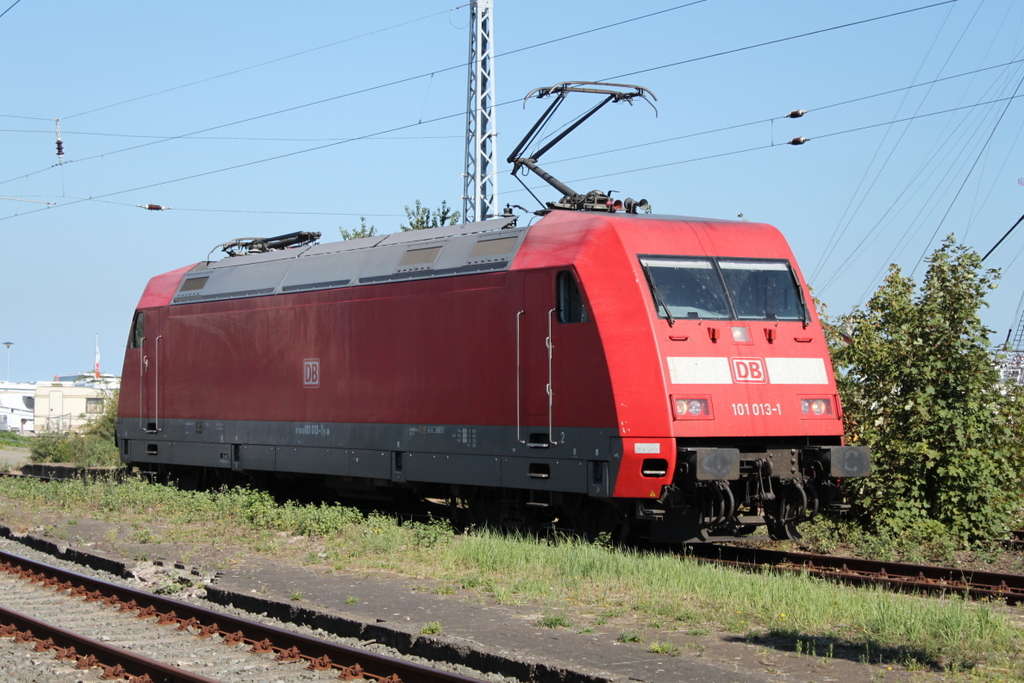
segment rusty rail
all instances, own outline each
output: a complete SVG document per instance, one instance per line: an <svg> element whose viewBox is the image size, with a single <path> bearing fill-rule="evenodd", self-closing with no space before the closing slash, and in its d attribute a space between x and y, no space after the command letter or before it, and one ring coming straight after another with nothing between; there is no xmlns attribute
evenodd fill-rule
<svg viewBox="0 0 1024 683"><path fill-rule="evenodd" d="M900 590L928 593L949 593L964 594L976 599L1003 600L1010 606L1024 601L1024 576L1019 575L903 563L866 560L813 554L718 545L689 547L687 554L696 558L748 570L760 571L766 567L772 570L802 573L857 585L877 584Z"/></svg>
<svg viewBox="0 0 1024 683"><path fill-rule="evenodd" d="M341 679L361 678L382 683L480 683L476 679L322 640L160 596L84 576L0 551L0 570L60 590L69 590L72 597L81 597L88 601L101 601L110 606L119 605L121 612L143 618L157 617L157 624L174 625L178 630L194 632L201 638L220 635L226 645L248 644L255 653L275 653L279 661L305 661L311 670L337 670ZM193 679L178 678L169 680L193 681Z"/></svg>
<svg viewBox="0 0 1024 683"><path fill-rule="evenodd" d="M57 659L73 662L76 668L84 670L102 668L104 680L126 680L132 683L152 683L158 681L169 683L218 683L212 679L165 664L117 647L105 644L0 606L0 637L12 637L18 643L35 642L35 652L53 651Z"/></svg>

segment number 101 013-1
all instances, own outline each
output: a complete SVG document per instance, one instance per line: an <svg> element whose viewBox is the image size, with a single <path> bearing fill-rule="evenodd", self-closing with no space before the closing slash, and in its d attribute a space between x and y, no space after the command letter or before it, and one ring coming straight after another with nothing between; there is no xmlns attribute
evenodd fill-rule
<svg viewBox="0 0 1024 683"><path fill-rule="evenodd" d="M733 415L738 416L746 416L750 415L757 416L766 416L781 415L782 411L781 404L757 403L750 404L744 403L731 403Z"/></svg>

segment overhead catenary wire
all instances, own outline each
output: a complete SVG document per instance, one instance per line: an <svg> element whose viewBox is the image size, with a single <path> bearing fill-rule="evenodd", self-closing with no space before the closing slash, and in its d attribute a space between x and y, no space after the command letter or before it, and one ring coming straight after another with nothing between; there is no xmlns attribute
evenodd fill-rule
<svg viewBox="0 0 1024 683"><path fill-rule="evenodd" d="M51 210L80 203L86 201L91 201L222 173L325 149L361 140L463 116L464 112L458 112L423 121L407 124L365 135L272 156L217 169L197 173L181 177L103 194L96 197L77 199L52 208L42 209L0 217L0 222L44 210ZM781 145L768 144L748 148L699 157L573 179L567 182L578 182L622 175L663 168L776 147ZM864 125L840 131L816 135L815 139L819 140L917 119L930 117L1023 97L1024 95L1015 94L1011 97L942 110L898 120ZM501 104L519 102L518 98Z"/></svg>
<svg viewBox="0 0 1024 683"><path fill-rule="evenodd" d="M803 38L870 23L876 21L891 18L946 5L957 2L957 0L943 0L933 4L912 8L896 12L816 30L746 46L722 51L698 57L687 59L616 75L601 79L605 81L613 81L634 76L714 58L777 44L791 40Z"/></svg>
<svg viewBox="0 0 1024 683"><path fill-rule="evenodd" d="M925 169L933 165L943 147L951 150L954 146L953 135L944 131L936 136L930 152L924 155L917 171L910 174L910 180L882 216L853 249L847 250L845 256L833 269L832 274L823 284L819 283L819 291L823 293L849 268L863 248L879 237L881 228L887 217L899 204L913 185L918 184L918 190L914 190L914 195L924 186L924 182L919 182L924 175ZM907 243L915 237L920 228L911 233L909 227L880 267L871 282L875 282L880 277L886 263L890 262L898 250L902 251L901 244ZM965 117L958 123L953 132L960 128L962 138L969 132L968 123L970 117ZM1000 101L996 99L957 108L972 108ZM937 185L928 201L934 201L938 192ZM1016 66L1020 65L1020 60L1016 59L1006 64ZM862 301L871 288L870 284L861 297ZM990 92L995 88L993 83L986 92ZM889 219L890 223L899 212L898 211ZM918 219L923 218L919 212ZM811 279L815 281L816 274ZM933 170L927 177L932 176Z"/></svg>
<svg viewBox="0 0 1024 683"><path fill-rule="evenodd" d="M465 61L455 65L363 88L338 95L245 118L170 137L99 154L77 160L77 163L110 156L163 143L267 118L410 82L429 76L467 67ZM945 0L941 2L896 12L803 33L658 66L604 80L611 80L640 73L659 70L725 55L777 44L806 37L869 23L949 4L956 0ZM606 24L602 26L495 54L495 59L607 29L618 28L625 24L698 4L706 0L694 0L668 9ZM42 169L0 181L0 185L32 176L50 170L52 165ZM500 103L494 106L501 107L521 100L517 99Z"/></svg>
<svg viewBox="0 0 1024 683"><path fill-rule="evenodd" d="M908 227L885 259L881 261L879 267L857 300L862 303L882 275L887 265L898 259L924 226L927 216L920 210L910 225L917 223L917 228ZM852 266L856 255L876 238L885 216L867 233L855 249L849 253L831 277L821 288L822 293L833 285L848 268ZM937 201L952 187L943 188L943 182L950 187L955 181L955 171L952 165L958 159L967 153L967 141L949 164L944 176L948 180L941 180L934 185L930 195L926 198L924 205L933 207L929 212L933 211ZM968 138L972 129L980 129L980 122L972 127L967 125L969 118L965 117L957 126L961 130L960 139ZM886 212L887 216L918 178L918 174L912 174L911 180ZM938 142L933 147L934 153L921 163L920 173L928 166L933 163L940 150ZM949 156L954 150L954 146L951 142L945 156ZM938 166L924 178L926 183L937 170ZM920 182L914 195L924 187L924 182ZM898 212L889 219L890 224L896 217ZM951 134L948 141L952 141Z"/></svg>
<svg viewBox="0 0 1024 683"><path fill-rule="evenodd" d="M831 258L833 251L838 245L871 194L884 171L895 156L911 126L905 126L899 132L894 144L889 145L888 153L880 165L874 172L874 177L862 195L860 192L894 128L890 126L878 142L871 159L865 167L857 186L851 194L850 199L838 221L837 229L833 230L823 252L814 268L809 280L817 282L817 276L823 266ZM953 10L951 6L921 61L913 78L914 83L918 80ZM910 96L912 90L908 89L903 93L903 97L893 114L894 119L899 115ZM934 87L934 81L918 103L914 113L919 113ZM980 5L961 33L960 40L964 36L980 9ZM947 64L955 50L955 46L947 56ZM938 72L940 75L946 64ZM856 201L859 193L860 201Z"/></svg>
<svg viewBox="0 0 1024 683"><path fill-rule="evenodd" d="M467 61L458 64L428 72L371 86L342 94L211 127L117 150L107 152L76 160L79 163L95 159L103 158L161 143L190 137L204 133L271 117L382 89L451 71L466 68ZM702 3L707 0L693 0L670 8L617 21L593 28L496 54L495 59L560 42L596 32L620 27L624 25ZM52 169L53 165L32 172L0 181L0 185L17 180L21 180ZM515 99L495 105L500 107L519 100Z"/></svg>
<svg viewBox="0 0 1024 683"><path fill-rule="evenodd" d="M1 18L5 15L18 4L19 4L21 0L15 0L10 6L1 13L0 14L0 18Z"/></svg>
<svg viewBox="0 0 1024 683"><path fill-rule="evenodd" d="M230 136L212 136L192 135L185 138L178 136L117 133L65 129L65 133L78 136L91 136L161 140L178 139L200 141L310 142L336 142L349 141L355 138L322 137L317 138ZM746 122L655 140L548 161L549 165L663 144L676 141L758 125L781 119L794 117L787 115L762 118ZM1017 64L1024 63L1024 59L1013 60L923 82L823 105L813 106L803 111L803 116L847 105L916 89ZM465 135L411 135L407 136L376 136L362 140L398 141L443 139L463 139ZM52 135L51 130L0 129L0 133L20 133L44 135ZM51 119L38 119L49 123Z"/></svg>
<svg viewBox="0 0 1024 683"><path fill-rule="evenodd" d="M1006 233L998 240L994 246L989 249L982 258L982 262L984 262L1003 242L1024 220L1024 215L1022 215Z"/></svg>
<svg viewBox="0 0 1024 683"><path fill-rule="evenodd" d="M862 249L879 238L881 234L881 227L886 218L903 199L908 191L916 184L917 188L911 196L916 195L925 185L925 181L919 182L926 168L933 163L942 147L952 150L956 144L953 140L953 133L947 133L945 129L935 136L931 151L923 157L918 171L910 174L910 180L883 215L863 237L854 249L846 251L846 256L834 269L832 274L819 291L824 292L833 284L838 281L840 277L853 263ZM864 301L881 277L887 263L892 263L899 259L904 250L913 242L924 225L925 216L923 210L919 210L917 215L904 231L886 258L881 261L878 269L868 283L858 300L858 304ZM939 201L941 184L936 184L930 196L925 201L925 206L934 206L935 202ZM952 58L954 52L965 36L967 30L965 27L939 72L941 73ZM967 137L969 116L962 118L953 130L962 129L961 138ZM889 223L893 222L899 213L910 204L908 198L903 207L888 219ZM1018 58L1003 65L997 65L997 68L1016 66L1020 63ZM948 178L954 171L951 165L945 174ZM979 156L988 147L986 142L980 148ZM987 88L986 95L996 87L994 83ZM970 170L964 178L965 184L970 175ZM969 23L973 23L977 14L977 10ZM1010 73L1007 68L1007 78L1014 78ZM978 60L984 61L988 51ZM965 146L963 151L957 154L957 158L967 150ZM963 236L971 229L969 225ZM933 175L933 171L928 173L928 178ZM918 227L912 228L914 223L918 223ZM961 97L961 103L967 94ZM1018 57L1024 52L1017 52ZM952 207L951 203L946 215ZM929 242L934 240L934 234ZM1007 159L1010 153L1008 148ZM950 125L947 121L946 128ZM950 156L948 151L945 156Z"/></svg>
<svg viewBox="0 0 1024 683"><path fill-rule="evenodd" d="M178 138L174 136L97 132L69 130L65 129L64 133L71 135L162 140L178 139L201 141L287 142L332 142L349 140L350 138L329 137L313 138L252 137L236 136L190 136L186 138ZM463 135L425 135L421 136L379 136L371 139L380 141L391 140L403 141L414 140L447 139L464 139ZM22 133L51 135L52 131L17 129L0 129L0 133Z"/></svg>
<svg viewBox="0 0 1024 683"><path fill-rule="evenodd" d="M848 252L845 258L838 264L829 280L822 286L821 291L825 291L833 283L848 269L862 248L874 241L878 236L886 218L897 206L915 184L919 187L911 193L911 198L924 187L938 168L935 163L944 146L947 150L946 157L952 152L958 142L953 140L953 135L958 129L960 139L966 138L971 130L969 116L962 119L950 134L944 132L938 136L929 153L924 156L917 170L911 174L906 185L875 225L862 238L856 247ZM902 252L901 246L916 237L920 227L911 232L908 228L893 249L880 266L871 282L877 281L885 267L897 254ZM936 184L925 204L932 203L940 192L940 185ZM860 298L861 302L871 288L870 283ZM891 224L902 208L888 219ZM930 166L934 169L925 176L923 171ZM923 218L919 212L918 220Z"/></svg>
<svg viewBox="0 0 1024 683"><path fill-rule="evenodd" d="M277 63L373 35L379 34L415 23L468 6L464 4L456 7L443 10L414 19L409 20L326 44L226 72L128 99L62 117L66 120L90 114L167 93L205 83Z"/></svg>
<svg viewBox="0 0 1024 683"><path fill-rule="evenodd" d="M949 214L978 163L983 153L987 148L1004 117L1009 107L1010 101L1016 97L1024 83L1023 76L1015 88L1013 97L1009 98L981 148L952 199L950 201L942 218L926 244L924 249L916 261L913 272L917 269L924 260L928 248L934 240Z"/></svg>

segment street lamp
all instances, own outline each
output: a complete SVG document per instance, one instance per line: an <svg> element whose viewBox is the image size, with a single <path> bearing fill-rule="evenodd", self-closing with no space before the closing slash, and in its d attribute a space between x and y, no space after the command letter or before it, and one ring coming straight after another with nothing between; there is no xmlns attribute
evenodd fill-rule
<svg viewBox="0 0 1024 683"><path fill-rule="evenodd" d="M7 367L6 380L9 384L10 380L10 347L15 343L11 342L5 342L2 344L6 347L7 353Z"/></svg>

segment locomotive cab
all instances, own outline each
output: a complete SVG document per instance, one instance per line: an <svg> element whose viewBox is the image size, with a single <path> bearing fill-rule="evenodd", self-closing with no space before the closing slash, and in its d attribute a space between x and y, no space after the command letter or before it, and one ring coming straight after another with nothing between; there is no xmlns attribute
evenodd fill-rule
<svg viewBox="0 0 1024 683"><path fill-rule="evenodd" d="M748 534L765 524L772 537L794 537L797 524L824 510L839 511L838 481L870 473L868 449L844 446L841 409L823 331L791 253L777 229L763 224L652 216L558 215L549 217L569 233L586 224L578 239L597 243L573 253L601 337L615 401L621 456L613 497L635 499L632 516L656 542L701 541Z"/></svg>

